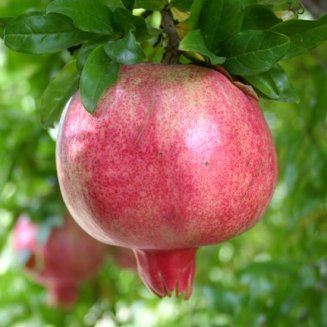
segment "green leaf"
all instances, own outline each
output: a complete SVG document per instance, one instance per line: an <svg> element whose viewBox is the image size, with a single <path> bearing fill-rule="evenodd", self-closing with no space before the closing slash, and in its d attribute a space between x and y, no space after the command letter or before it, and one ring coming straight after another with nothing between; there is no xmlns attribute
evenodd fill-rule
<svg viewBox="0 0 327 327"><path fill-rule="evenodd" d="M62 14L72 19L73 22L76 27L83 31L96 33L107 34L111 35L115 33L112 27L112 13L109 8L102 3L97 0L92 0L92 5L89 0L53 0L47 7L47 13L55 13Z"/></svg>
<svg viewBox="0 0 327 327"><path fill-rule="evenodd" d="M118 9L116 8L121 8L125 9L125 8L131 11L132 11L134 4L134 0L101 0L101 2L107 6L109 8L113 10Z"/></svg>
<svg viewBox="0 0 327 327"><path fill-rule="evenodd" d="M244 79L247 81L264 95L271 99L287 102L298 103L299 99L289 80L287 75L280 65L276 64L268 71L257 75L248 76L244 76Z"/></svg>
<svg viewBox="0 0 327 327"><path fill-rule="evenodd" d="M127 32L131 30L135 31L135 34L139 34L142 35L146 34L146 24L143 18L139 16L134 16L132 13L125 9L118 9L114 11L114 26L116 30L124 34L129 33Z"/></svg>
<svg viewBox="0 0 327 327"><path fill-rule="evenodd" d="M199 28L207 46L211 51L216 52L219 48L221 42L238 32L239 32L242 24L244 10L242 0L203 0L203 3L198 21L197 30Z"/></svg>
<svg viewBox="0 0 327 327"><path fill-rule="evenodd" d="M135 3L134 8L141 8L149 10L158 11L162 10L165 4L163 0L136 0Z"/></svg>
<svg viewBox="0 0 327 327"><path fill-rule="evenodd" d="M191 7L193 0L172 0L170 3L171 6L176 8L182 11L189 11Z"/></svg>
<svg viewBox="0 0 327 327"><path fill-rule="evenodd" d="M255 75L267 71L286 54L289 47L289 39L284 35L268 31L256 31L245 31L239 33L227 41L223 45L223 53L227 58L227 59L223 66L232 74L237 75Z"/></svg>
<svg viewBox="0 0 327 327"><path fill-rule="evenodd" d="M278 100L280 99L276 86L270 74L270 71L256 75L248 76L244 76L244 79L249 83L257 90L265 96L269 98L269 99Z"/></svg>
<svg viewBox="0 0 327 327"><path fill-rule="evenodd" d="M259 0L259 3L270 7L275 11L293 11L294 14L299 11L302 11L303 7L300 1L301 0Z"/></svg>
<svg viewBox="0 0 327 327"><path fill-rule="evenodd" d="M78 50L76 58L76 63L77 69L81 72L86 62L88 57L93 50L101 45L104 45L107 41L108 43L108 37L101 37L93 39L86 43Z"/></svg>
<svg viewBox="0 0 327 327"><path fill-rule="evenodd" d="M4 37L4 33L5 27L8 22L14 18L12 17L1 17L0 20L0 38L3 38Z"/></svg>
<svg viewBox="0 0 327 327"><path fill-rule="evenodd" d="M198 27L199 23L199 21L203 5L204 5L204 1L202 0L194 0L191 6L190 13L191 11L190 17L188 21L188 23L191 29L194 30Z"/></svg>
<svg viewBox="0 0 327 327"><path fill-rule="evenodd" d="M78 88L79 75L76 68L76 61L72 60L64 66L64 67L49 83L46 89L42 95L39 104L39 112L42 124L45 128L52 127L54 122L58 120L64 107L69 99Z"/></svg>
<svg viewBox="0 0 327 327"><path fill-rule="evenodd" d="M4 39L6 46L14 50L26 53L31 53L42 54L58 52L70 47L78 44L90 38L90 34L80 31L74 27L70 19L64 16L55 14L43 15L34 15L28 16L20 16L8 22L5 28Z"/></svg>
<svg viewBox="0 0 327 327"><path fill-rule="evenodd" d="M304 53L311 49L316 47L324 41L327 40L327 15L326 15L315 21L303 20L291 20L283 22L271 28L271 31L281 33L289 37L291 42L290 47L285 57L286 58L290 58Z"/></svg>
<svg viewBox="0 0 327 327"><path fill-rule="evenodd" d="M106 6L112 10L119 8L125 8L124 4L122 0L100 0L102 4L103 3Z"/></svg>
<svg viewBox="0 0 327 327"><path fill-rule="evenodd" d="M1 149L0 154L1 158L3 158L2 161L0 172L0 196L2 193L2 191L5 185L8 181L9 180L12 173L13 169L15 165L15 159L11 158L7 158L7 151L2 151L5 149ZM3 114L2 115L2 119L4 119ZM1 205L2 204L1 202L3 201L0 201ZM1 142L0 144L1 146Z"/></svg>
<svg viewBox="0 0 327 327"><path fill-rule="evenodd" d="M132 32L130 30L122 39L115 41L109 41L104 47L106 54L113 60L122 64L130 65L142 62L145 58L145 55L140 45L136 40Z"/></svg>
<svg viewBox="0 0 327 327"><path fill-rule="evenodd" d="M200 30L193 30L195 31L190 31L181 41L179 45L179 49L183 51L187 51L196 52L209 58L212 64L216 65L221 64L225 61L226 58L217 56L207 48L204 42L204 40L201 34Z"/></svg>
<svg viewBox="0 0 327 327"><path fill-rule="evenodd" d="M252 5L250 6L246 6L245 9L243 21L242 25L241 30L253 30L257 29L264 30L269 28L281 22L281 19L277 18L273 12L268 8L266 6L258 5Z"/></svg>
<svg viewBox="0 0 327 327"><path fill-rule="evenodd" d="M89 56L82 72L81 76L80 85L80 89L82 101L84 106L88 112L93 113L96 107L98 101L102 95L105 90L112 85L117 81L120 65L120 64L110 59L105 52L103 46L100 46L93 50Z"/></svg>
<svg viewBox="0 0 327 327"><path fill-rule="evenodd" d="M131 11L133 10L134 6L134 0L122 0L123 4L124 4L125 8Z"/></svg>

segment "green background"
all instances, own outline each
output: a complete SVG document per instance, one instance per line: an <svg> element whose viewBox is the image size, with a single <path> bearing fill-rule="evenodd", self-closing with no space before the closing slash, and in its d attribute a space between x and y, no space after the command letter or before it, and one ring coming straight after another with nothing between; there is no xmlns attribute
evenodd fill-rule
<svg viewBox="0 0 327 327"><path fill-rule="evenodd" d="M36 102L52 76L60 69L67 58L67 53L44 56L22 55L6 49L0 40L0 326L187 326L266 326L310 326L314 327L327 326L327 61L327 43L307 54L281 64L288 73L300 97L300 105L261 100L262 107L275 139L280 171L279 182L270 206L261 222L248 232L232 240L219 245L203 248L198 252L197 271L192 298L188 301L171 298L160 300L146 290L135 272L118 268L110 254L96 279L87 282L81 286L79 302L70 310L61 310L47 307L44 303L46 291L27 277L22 270L11 248L11 231L17 217L22 212L27 212L36 220L41 221L61 214L63 209L56 179L54 155L55 143L51 132L41 128ZM44 9L47 2L39 0L3 0L0 4L0 16L11 16L30 10Z"/></svg>

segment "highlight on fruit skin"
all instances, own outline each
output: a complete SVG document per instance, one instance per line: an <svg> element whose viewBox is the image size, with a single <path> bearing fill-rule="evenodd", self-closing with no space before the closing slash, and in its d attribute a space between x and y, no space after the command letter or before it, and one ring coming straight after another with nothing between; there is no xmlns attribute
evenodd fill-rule
<svg viewBox="0 0 327 327"><path fill-rule="evenodd" d="M277 161L272 136L256 99L245 93L220 72L209 68L190 65L141 64L122 67L117 83L103 94L93 115L89 114L83 107L79 93L75 95L61 118L56 155L58 177L63 198L73 217L84 230L100 241L108 244L132 248L136 256L140 276L149 289L159 296L171 296L174 292L179 296L190 297L195 269L195 254L197 248L227 240L251 228L262 216L270 201L277 179Z"/></svg>
<svg viewBox="0 0 327 327"><path fill-rule="evenodd" d="M45 286L48 290L48 294L47 303L52 306L67 308L74 304L78 299L78 288L80 283L85 280L92 278L97 272L101 266L104 260L106 252L106 246L92 238L87 234L78 226L67 212L64 217L63 224L58 227L54 227L44 244L39 241L38 234L41 226L31 221L27 215L21 215L18 220L14 228L13 235L13 248L16 254L24 253L28 255L28 259L24 265L24 269L31 278L38 283Z"/></svg>

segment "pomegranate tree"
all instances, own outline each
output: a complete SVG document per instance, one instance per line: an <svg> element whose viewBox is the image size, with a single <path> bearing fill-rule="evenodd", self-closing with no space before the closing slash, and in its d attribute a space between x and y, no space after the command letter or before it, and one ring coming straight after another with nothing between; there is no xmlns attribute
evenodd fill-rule
<svg viewBox="0 0 327 327"><path fill-rule="evenodd" d="M25 270L35 281L46 286L49 291L49 304L64 307L71 305L77 300L78 294L78 284L82 281L91 277L95 274L104 260L105 252L105 246L92 238L81 229L67 213L62 226L53 229L49 237L45 243L39 243L38 236L40 226L31 222L27 216L21 216L18 221L14 229L13 238L13 246L16 253L25 252L29 254L28 260L25 264Z"/></svg>
<svg viewBox="0 0 327 327"><path fill-rule="evenodd" d="M109 244L132 248L136 256L140 277L151 290L159 296L171 295L173 291L188 298L191 294L195 267L195 255L198 247L225 241L252 227L261 217L271 198L277 177L277 166L274 146L271 135L260 109L257 100L236 87L228 78L216 70L192 65L140 64L122 67L117 83L104 93L93 115L84 110L79 93L75 95L62 118L57 144L57 168L62 194L71 214L83 229L100 241Z"/></svg>

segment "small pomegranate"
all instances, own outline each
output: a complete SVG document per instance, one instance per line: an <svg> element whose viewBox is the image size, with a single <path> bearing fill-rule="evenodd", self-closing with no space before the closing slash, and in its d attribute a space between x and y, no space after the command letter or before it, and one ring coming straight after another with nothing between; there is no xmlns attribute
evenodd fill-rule
<svg viewBox="0 0 327 327"><path fill-rule="evenodd" d="M147 286L160 297L176 292L177 296L184 295L186 299L191 295L195 266L195 255L198 247L224 241L252 227L261 217L271 198L277 177L276 155L271 135L256 99L246 94L218 71L192 65L141 64L123 67L117 83L105 92L92 116L82 106L80 95L76 94L62 118L57 144L57 168L61 189L65 202L76 221L92 236L105 243L132 248L136 256L139 274Z"/></svg>
<svg viewBox="0 0 327 327"><path fill-rule="evenodd" d="M111 256L114 260L117 266L124 269L135 270L136 270L137 266L136 262L135 257L132 250L127 248L112 246L110 247L109 248L109 252Z"/></svg>
<svg viewBox="0 0 327 327"><path fill-rule="evenodd" d="M54 228L46 242L43 244L38 242L38 233L40 226L31 222L27 216L21 216L15 226L13 234L13 245L15 252L29 252L29 258L25 265L25 270L35 281L46 286L49 291L49 296L48 300L49 304L56 306L65 307L69 306L76 302L78 295L78 286L80 282L93 276L97 271L104 260L105 252L105 246L92 238L81 229L67 213L62 226Z"/></svg>

